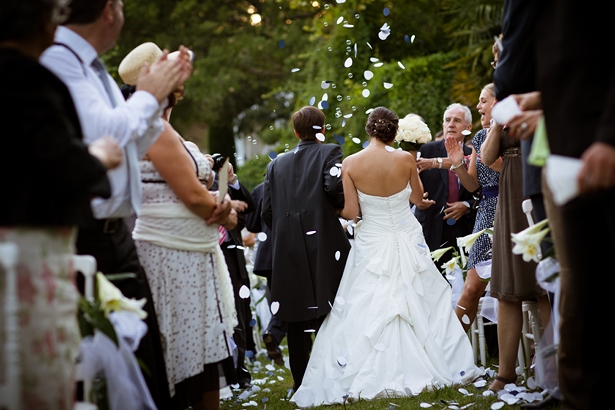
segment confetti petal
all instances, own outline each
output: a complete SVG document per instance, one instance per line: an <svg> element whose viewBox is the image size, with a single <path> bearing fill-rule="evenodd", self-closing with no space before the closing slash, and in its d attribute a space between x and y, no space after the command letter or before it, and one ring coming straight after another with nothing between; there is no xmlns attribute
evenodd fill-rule
<svg viewBox="0 0 615 410"><path fill-rule="evenodd" d="M370 61L373 62L378 62L379 60L379 59L374 57L370 57Z"/></svg>
<svg viewBox="0 0 615 410"><path fill-rule="evenodd" d="M405 66L399 61L398 60L398 65L401 69L405 69Z"/></svg>
<svg viewBox="0 0 615 410"><path fill-rule="evenodd" d="M365 71L364 72L364 77L367 81L368 80L372 79L374 75L372 71L368 70L367 70Z"/></svg>
<svg viewBox="0 0 615 410"><path fill-rule="evenodd" d="M300 68L294 68L290 71L294 73L295 72L301 71L300 70Z"/></svg>
<svg viewBox="0 0 615 410"><path fill-rule="evenodd" d="M353 137L352 140L355 144L360 144L361 142L361 140L357 137Z"/></svg>
<svg viewBox="0 0 615 410"><path fill-rule="evenodd" d="M338 168L334 166L330 170L330 175L335 177L339 175L339 168Z"/></svg>
<svg viewBox="0 0 615 410"><path fill-rule="evenodd" d="M466 136L471 134L471 131L469 130L464 130L460 133L463 135L467 135Z"/></svg>
<svg viewBox="0 0 615 410"><path fill-rule="evenodd" d="M330 84L330 82L328 81L322 81L321 84L321 88L323 89L325 89L329 88Z"/></svg>
<svg viewBox="0 0 615 410"><path fill-rule="evenodd" d="M240 298L245 299L249 298L250 294L250 292L249 288L245 285L244 285L240 288L239 293Z"/></svg>
<svg viewBox="0 0 615 410"><path fill-rule="evenodd" d="M491 410L498 410L502 408L506 403L501 401L494 403L490 406Z"/></svg>
<svg viewBox="0 0 615 410"><path fill-rule="evenodd" d="M389 89L393 87L393 84L391 83L385 82L384 84L384 88L387 89Z"/></svg>
<svg viewBox="0 0 615 410"><path fill-rule="evenodd" d="M369 42L366 42L366 43L370 49L374 49L373 48Z"/></svg>
<svg viewBox="0 0 615 410"><path fill-rule="evenodd" d="M340 251L336 251L335 253L335 257L336 261L339 261L341 256L341 255Z"/></svg>
<svg viewBox="0 0 615 410"><path fill-rule="evenodd" d="M415 35L412 35L410 41L412 43L413 43L415 39Z"/></svg>
<svg viewBox="0 0 615 410"><path fill-rule="evenodd" d="M420 407L423 408L428 408L432 407L432 404L424 402L422 402L421 404L420 402Z"/></svg>
<svg viewBox="0 0 615 410"><path fill-rule="evenodd" d="M470 320L468 316L465 313L462 317L462 322L465 324L470 324Z"/></svg>
<svg viewBox="0 0 615 410"><path fill-rule="evenodd" d="M385 145L385 150L389 151L387 152L392 152L396 150L392 147L387 145L386 147Z"/></svg>
<svg viewBox="0 0 615 410"><path fill-rule="evenodd" d="M346 358L341 356L337 358L337 362L340 367L342 367L346 366L347 362Z"/></svg>
<svg viewBox="0 0 615 410"><path fill-rule="evenodd" d="M379 63L375 63L374 66L375 67L379 67L383 66L384 63L382 62L377 62Z"/></svg>
<svg viewBox="0 0 615 410"><path fill-rule="evenodd" d="M279 46L282 50L283 49L285 45L285 41L283 39L279 41Z"/></svg>
<svg viewBox="0 0 615 410"><path fill-rule="evenodd" d="M275 301L271 303L271 305L270 309L272 314L274 315L278 312L280 305L278 301Z"/></svg>
<svg viewBox="0 0 615 410"><path fill-rule="evenodd" d="M344 21L344 17L342 16L341 16L337 19L336 24L340 24Z"/></svg>
<svg viewBox="0 0 615 410"><path fill-rule="evenodd" d="M368 89L364 89L362 92L362 95L364 98L368 98L370 95L370 91Z"/></svg>
<svg viewBox="0 0 615 410"><path fill-rule="evenodd" d="M329 108L329 103L326 101L321 101L321 103L320 104L323 109L325 109Z"/></svg>
<svg viewBox="0 0 615 410"><path fill-rule="evenodd" d="M309 105L312 106L314 105L316 99L314 96L310 98Z"/></svg>
<svg viewBox="0 0 615 410"><path fill-rule="evenodd" d="M316 133L316 137L319 141L323 142L325 141L325 137L324 134L320 133Z"/></svg>
<svg viewBox="0 0 615 410"><path fill-rule="evenodd" d="M384 16L389 16L390 12L389 8L387 7L385 7L383 11Z"/></svg>
<svg viewBox="0 0 615 410"><path fill-rule="evenodd" d="M407 43L410 43L410 37L407 35L406 36L405 34L404 39Z"/></svg>
<svg viewBox="0 0 615 410"><path fill-rule="evenodd" d="M344 63L344 67L348 68L352 66L353 62L352 58L350 57L348 57Z"/></svg>

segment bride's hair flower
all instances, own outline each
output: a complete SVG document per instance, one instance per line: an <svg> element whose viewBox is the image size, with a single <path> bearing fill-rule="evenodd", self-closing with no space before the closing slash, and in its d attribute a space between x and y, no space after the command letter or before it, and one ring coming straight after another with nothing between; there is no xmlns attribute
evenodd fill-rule
<svg viewBox="0 0 615 410"><path fill-rule="evenodd" d="M428 126L423 122L419 116L415 115L410 115L400 119L399 120L397 133L394 140L399 144L402 149L409 150L417 150L424 144L431 141L432 139L431 133Z"/></svg>

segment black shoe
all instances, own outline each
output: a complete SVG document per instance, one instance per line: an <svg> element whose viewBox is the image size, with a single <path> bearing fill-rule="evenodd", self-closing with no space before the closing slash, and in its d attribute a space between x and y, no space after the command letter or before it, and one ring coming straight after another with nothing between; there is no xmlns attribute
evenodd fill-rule
<svg viewBox="0 0 615 410"><path fill-rule="evenodd" d="M545 408L551 406L558 405L561 401L550 394L548 394L543 400L536 402L521 404L520 407L522 409L540 409Z"/></svg>
<svg viewBox="0 0 615 410"><path fill-rule="evenodd" d="M268 355L270 359L274 361L274 363L280 366L284 366L284 362L282 354L276 342L274 337L270 334L264 334L263 340L266 346Z"/></svg>

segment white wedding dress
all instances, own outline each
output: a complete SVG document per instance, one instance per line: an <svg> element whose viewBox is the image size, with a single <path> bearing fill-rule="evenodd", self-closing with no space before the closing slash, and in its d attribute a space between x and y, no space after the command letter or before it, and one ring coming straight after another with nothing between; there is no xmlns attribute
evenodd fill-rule
<svg viewBox="0 0 615 410"><path fill-rule="evenodd" d="M426 388L473 381L481 372L474 364L472 348L451 306L451 287L433 263L424 239L421 225L410 211L409 202L410 186L402 191L389 197L377 197L358 192L362 220L355 229L355 242L351 250L332 310L324 321L316 337L306 373L300 387L291 399L300 407L343 402L346 397L371 399L377 397L418 394Z"/></svg>

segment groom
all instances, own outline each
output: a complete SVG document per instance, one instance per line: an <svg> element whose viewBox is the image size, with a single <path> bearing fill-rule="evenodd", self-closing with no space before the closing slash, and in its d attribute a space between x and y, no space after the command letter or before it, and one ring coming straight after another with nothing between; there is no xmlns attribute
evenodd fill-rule
<svg viewBox="0 0 615 410"><path fill-rule="evenodd" d="M268 165L264 183L262 218L272 231L273 251L271 290L272 301L271 308L276 317L287 323L287 336L290 366L294 381L294 391L298 389L305 373L312 345L312 333L316 332L333 304L350 248L349 242L335 212L344 207L344 200L341 173L342 151L338 145L320 143L316 136L323 138L325 121L325 115L316 107L306 106L293 114L292 120L295 136L301 140L293 151L279 156Z"/></svg>

